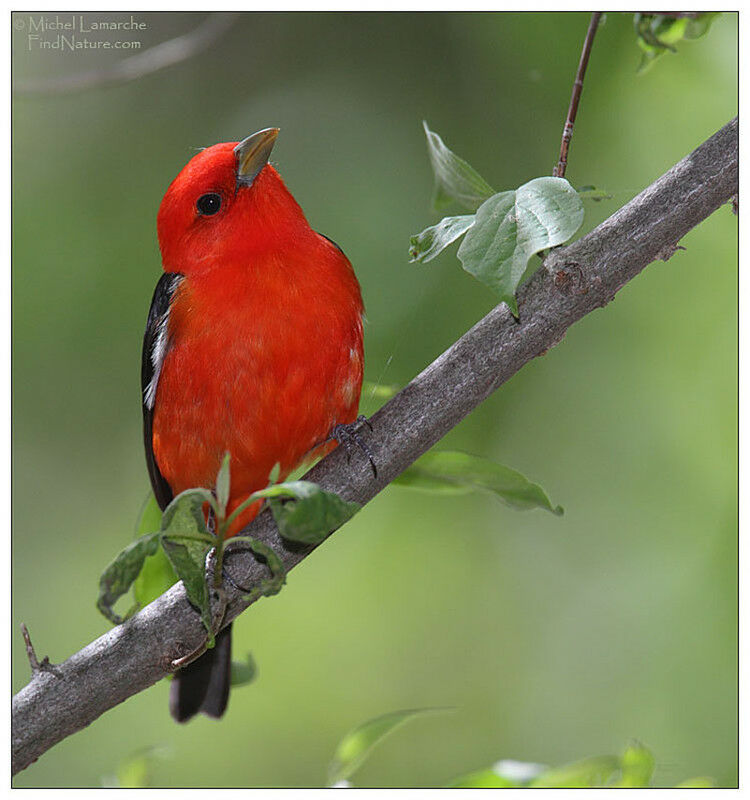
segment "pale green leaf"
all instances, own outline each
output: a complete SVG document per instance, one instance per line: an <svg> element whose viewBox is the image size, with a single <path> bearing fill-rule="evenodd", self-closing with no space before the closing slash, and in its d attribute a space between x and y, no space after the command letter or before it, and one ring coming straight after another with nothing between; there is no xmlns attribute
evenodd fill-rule
<svg viewBox="0 0 750 800"><path fill-rule="evenodd" d="M102 780L103 788L141 789L150 787L152 769L155 762L166 757L170 754L169 748L163 745L149 746L140 749L120 762L115 775L105 776Z"/></svg>
<svg viewBox="0 0 750 800"><path fill-rule="evenodd" d="M688 18L687 25L685 29L684 36L685 40L692 40L700 38L706 34L717 17L721 15L721 12L706 12L701 14L696 18Z"/></svg>
<svg viewBox="0 0 750 800"><path fill-rule="evenodd" d="M146 606L166 591L176 582L177 578L162 549L157 547L156 552L145 559L143 566L132 586L134 597L140 608ZM137 528L137 534L143 534L160 530L162 513L153 494L149 493L149 498L141 514Z"/></svg>
<svg viewBox="0 0 750 800"><path fill-rule="evenodd" d="M119 788L130 789L141 789L149 787L150 777L150 760L146 753L126 760L119 765L117 773L117 784Z"/></svg>
<svg viewBox="0 0 750 800"><path fill-rule="evenodd" d="M603 756L587 759L564 766L550 769L542 773L529 783L529 788L592 788L604 786L610 778L618 769L620 761L616 756Z"/></svg>
<svg viewBox="0 0 750 800"><path fill-rule="evenodd" d="M544 765L528 762L523 762L512 760L501 760L490 768L470 773L459 778L450 783L448 788L523 788L546 769Z"/></svg>
<svg viewBox="0 0 750 800"><path fill-rule="evenodd" d="M216 499L220 510L224 513L229 499L230 489L230 463L231 457L229 452L226 452L216 479Z"/></svg>
<svg viewBox="0 0 750 800"><path fill-rule="evenodd" d="M519 784L508 780L500 776L491 769L483 769L463 775L446 785L446 788L475 788L479 789L490 788L520 788Z"/></svg>
<svg viewBox="0 0 750 800"><path fill-rule="evenodd" d="M715 782L711 777L700 776L688 779L678 784L675 788L702 789L709 789L717 787L716 786Z"/></svg>
<svg viewBox="0 0 750 800"><path fill-rule="evenodd" d="M348 779L361 765L369 755L372 749L389 734L402 724L424 714L447 710L440 708L423 708L394 711L369 720L354 728L341 740L336 749L333 759L329 765L328 780L329 785L337 784Z"/></svg>
<svg viewBox="0 0 750 800"><path fill-rule="evenodd" d="M720 12L705 12L694 18L683 17L676 18L667 15L648 13L635 13L634 18L634 25L637 35L637 43L642 52L642 56L637 72L641 74L648 70L656 60L666 52L676 52L676 45L683 41L694 40L700 38L705 35Z"/></svg>
<svg viewBox="0 0 750 800"><path fill-rule="evenodd" d="M101 575L99 585L99 595L97 601L97 607L102 614L115 624L121 624L139 608L137 604L133 607L123 616L117 614L113 607L117 600L128 591L142 569L146 557L156 552L159 541L159 531L143 535L118 554Z"/></svg>
<svg viewBox="0 0 750 800"><path fill-rule="evenodd" d="M590 200L597 202L604 200L612 199L613 195L604 190L592 185L577 187L578 196L585 200Z"/></svg>
<svg viewBox="0 0 750 800"><path fill-rule="evenodd" d="M515 292L526 274L529 258L542 250L562 244L570 239L581 226L584 216L583 203L575 190L564 178L543 177L532 180L515 190L499 193L483 203L476 213L476 222L468 231L458 250L458 256L466 270L498 294L501 300L507 303L514 315L518 314Z"/></svg>
<svg viewBox="0 0 750 800"><path fill-rule="evenodd" d="M249 684L255 680L257 676L257 666L251 654L247 653L245 662L235 661L231 661L231 669L230 686L237 687Z"/></svg>
<svg viewBox="0 0 750 800"><path fill-rule="evenodd" d="M296 481L288 481L274 484L253 493L250 497L254 500L262 498L270 499L287 498L302 500L310 497L321 490L317 484L307 481L300 480Z"/></svg>
<svg viewBox="0 0 750 800"><path fill-rule="evenodd" d="M542 773L547 769L546 765L530 762L524 762L507 759L499 761L493 765L492 770L498 775L506 780L515 782L519 785L526 785Z"/></svg>
<svg viewBox="0 0 750 800"><path fill-rule="evenodd" d="M455 200L471 210L475 209L487 198L494 194L494 190L469 164L447 148L438 134L430 130L426 122L423 122L428 148L429 156L435 178L435 182L432 203L435 210L440 210Z"/></svg>
<svg viewBox="0 0 750 800"><path fill-rule="evenodd" d="M142 509L137 523L135 532L136 536L160 530L162 513L152 492L149 492L148 497Z"/></svg>
<svg viewBox="0 0 750 800"><path fill-rule="evenodd" d="M133 594L140 607L146 606L170 588L178 579L167 557L162 548L158 548L154 554L146 558L143 567L133 585Z"/></svg>
<svg viewBox="0 0 750 800"><path fill-rule="evenodd" d="M641 744L637 742L631 742L620 758L621 778L613 785L622 788L643 788L649 786L655 767L655 761L651 752Z"/></svg>
<svg viewBox="0 0 750 800"><path fill-rule="evenodd" d="M278 482L281 470L281 466L279 462L276 462L270 471L268 480L269 484L274 484Z"/></svg>
<svg viewBox="0 0 750 800"><path fill-rule="evenodd" d="M475 215L464 215L445 218L435 225L427 228L420 233L411 237L409 253L411 262L427 262L433 259L462 235L474 224Z"/></svg>
<svg viewBox="0 0 750 800"><path fill-rule="evenodd" d="M553 506L543 489L515 470L487 459L457 451L431 451L420 458L393 481L394 484L423 491L453 494L481 491L489 492L512 508L519 510L542 508L560 516L563 512L562 506Z"/></svg>
<svg viewBox="0 0 750 800"><path fill-rule="evenodd" d="M445 788L521 788L520 784L502 777L496 773L493 769L484 769L475 771L461 776L448 784Z"/></svg>

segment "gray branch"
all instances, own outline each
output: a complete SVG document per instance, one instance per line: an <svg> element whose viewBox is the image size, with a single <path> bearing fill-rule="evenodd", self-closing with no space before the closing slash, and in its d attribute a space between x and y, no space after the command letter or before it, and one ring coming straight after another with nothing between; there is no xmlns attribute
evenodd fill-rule
<svg viewBox="0 0 750 800"><path fill-rule="evenodd" d="M349 464L342 448L338 448L308 472L307 478L351 501L365 504L529 361L559 343L572 323L611 301L618 290L654 260L670 258L682 237L738 192L738 127L736 118L584 238L549 254L543 267L519 293L520 321L516 321L504 305L497 306L373 416L367 440L379 469L376 479L366 458L355 455ZM177 584L123 625L114 628L59 665L34 672L30 683L14 697L12 708L12 772L21 771L59 741L90 724L104 712L168 675L173 660L197 649L205 637L198 613L188 604L182 584ZM244 532L272 546L290 570L313 550L292 545L281 539L270 515L266 510ZM266 567L246 551L228 552L226 566L235 584L248 588L269 576ZM225 624L241 613L249 603L234 585L225 583L228 606Z"/></svg>

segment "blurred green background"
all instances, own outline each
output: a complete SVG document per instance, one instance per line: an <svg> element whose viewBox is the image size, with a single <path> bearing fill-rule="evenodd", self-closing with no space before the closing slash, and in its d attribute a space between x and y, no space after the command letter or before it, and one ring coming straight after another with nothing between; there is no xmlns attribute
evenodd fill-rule
<svg viewBox="0 0 750 800"><path fill-rule="evenodd" d="M202 718L180 728L168 718L166 681L128 701L53 749L15 779L17 787L96 786L127 755L146 745L166 745L170 754L154 763L154 786L317 786L340 736L368 717L400 708L449 705L456 711L417 720L383 744L354 778L358 786L434 786L503 757L554 764L613 751L635 736L654 750L659 786L707 773L724 786L737 785L737 658L737 221L726 205L682 241L687 250L651 266L608 305L577 324L559 346L527 367L449 435L442 446L467 450L519 468L566 508L565 517L511 511L487 496L437 497L389 488L294 572L280 596L263 600L235 625L236 656L252 650L260 668L257 682L236 692L220 725ZM357 270L367 307L366 378L403 385L494 305L492 294L462 270L452 251L427 266L408 264L408 237L437 219L428 208L432 181L421 124L422 118L500 190L552 171L588 16L584 14L282 13L242 15L219 41L193 59L130 83L69 95L15 96L13 119L13 688L22 688L29 676L18 625L26 621L40 654L60 662L109 627L94 607L99 573L130 539L149 486L142 451L139 382L141 336L160 265L154 218L164 190L197 147L239 138L268 125L282 127L274 161L315 227L340 243ZM725 13L704 39L685 44L640 77L632 14L609 13L595 43L570 155L569 180L607 188L614 199L587 207L585 230L595 226L729 120L737 111L737 16ZM13 31L15 80L65 74L112 64L120 52L27 51L26 30ZM135 14L149 29L120 36L150 46L191 30L206 17L196 13ZM88 20L128 19L128 15L89 15Z"/></svg>

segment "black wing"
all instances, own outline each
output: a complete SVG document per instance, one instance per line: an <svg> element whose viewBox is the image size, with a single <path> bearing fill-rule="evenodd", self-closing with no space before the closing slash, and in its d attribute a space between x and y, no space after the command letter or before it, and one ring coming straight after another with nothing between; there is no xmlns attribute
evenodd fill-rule
<svg viewBox="0 0 750 800"><path fill-rule="evenodd" d="M169 346L168 333L168 323L171 301L184 276L178 273L164 273L158 281L152 300L143 341L141 378L144 442L148 469L152 487L159 507L163 510L173 498L172 490L158 468L153 451L152 433L153 415L157 387L162 364Z"/></svg>

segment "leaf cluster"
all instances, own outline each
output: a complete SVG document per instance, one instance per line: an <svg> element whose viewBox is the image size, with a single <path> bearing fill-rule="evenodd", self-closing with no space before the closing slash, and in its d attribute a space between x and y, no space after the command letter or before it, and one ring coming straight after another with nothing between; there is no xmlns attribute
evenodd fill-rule
<svg viewBox="0 0 750 800"><path fill-rule="evenodd" d="M251 505L260 501L268 501L282 537L287 540L308 545L316 545L351 517L360 508L310 482L296 481L273 484L252 494L228 515L227 508L230 492L230 461L228 453L218 473L214 492L204 488L188 489L174 498L160 517L153 498L144 511L139 528L140 536L117 555L101 575L97 607L113 624L121 624L141 607L157 597L178 580L182 581L189 601L200 613L212 647L215 624L212 618L212 595L216 596L221 580L222 559L227 547L248 549L269 568L270 576L251 589L251 598L278 593L285 581L285 569L281 558L271 547L248 536L235 536L225 542L226 535L239 515ZM114 611L114 604L133 587L136 603L123 616ZM209 583L208 566L210 553L214 554L213 587ZM158 525L157 530L142 531L152 525Z"/></svg>
<svg viewBox="0 0 750 800"><path fill-rule="evenodd" d="M449 782L445 788L643 788L651 786L656 762L649 749L637 741L631 741L621 754L592 757L558 767L550 767L543 764L510 760L501 760L490 766L460 776ZM366 721L348 732L338 744L328 769L328 785L343 788L352 788L351 777L362 765L377 745L402 725L428 713L451 710L443 708L423 708L391 712ZM714 784L710 778L698 777L681 782L677 788L711 788Z"/></svg>
<svg viewBox="0 0 750 800"><path fill-rule="evenodd" d="M457 254L463 268L495 292L509 307L514 315L518 315L516 292L521 283L531 276L540 264L528 265L532 256L569 240L581 226L584 214L583 203L577 191L563 178L545 176L536 178L515 189L497 193L468 163L450 150L438 134L430 130L425 121L424 126L430 160L434 174L433 208L439 211L454 201L476 213L447 217L410 238L410 261L429 262L459 238L464 237Z"/></svg>
<svg viewBox="0 0 750 800"><path fill-rule="evenodd" d="M676 53L676 46L684 41L695 40L705 35L720 12L706 12L676 17L668 14L638 13L634 14L634 27L636 32L638 45L642 53L637 72L641 75L648 70L658 58L668 52Z"/></svg>

